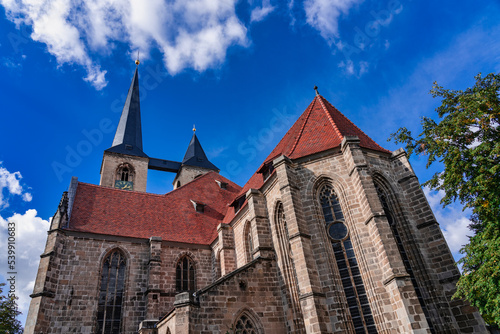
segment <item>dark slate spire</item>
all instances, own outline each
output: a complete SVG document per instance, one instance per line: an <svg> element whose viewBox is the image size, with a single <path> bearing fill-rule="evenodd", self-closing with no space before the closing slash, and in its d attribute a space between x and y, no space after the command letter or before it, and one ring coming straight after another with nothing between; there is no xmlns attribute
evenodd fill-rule
<svg viewBox="0 0 500 334"><path fill-rule="evenodd" d="M149 157L143 152L142 141L141 119L140 108L139 87L138 72L138 66L136 68L121 116L115 135L113 142L112 147L106 150L107 152L111 152L143 157Z"/></svg>
<svg viewBox="0 0 500 334"><path fill-rule="evenodd" d="M195 133L194 132L191 140L182 162L183 165L195 166L214 170L219 171L219 169L209 161Z"/></svg>

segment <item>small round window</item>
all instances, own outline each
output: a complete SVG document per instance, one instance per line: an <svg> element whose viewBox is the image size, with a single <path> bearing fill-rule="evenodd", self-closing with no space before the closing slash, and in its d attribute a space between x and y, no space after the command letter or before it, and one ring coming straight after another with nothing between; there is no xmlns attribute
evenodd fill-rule
<svg viewBox="0 0 500 334"><path fill-rule="evenodd" d="M347 237L348 231L347 227L343 222L339 221L331 223L328 227L328 233L331 238L336 241L340 241Z"/></svg>

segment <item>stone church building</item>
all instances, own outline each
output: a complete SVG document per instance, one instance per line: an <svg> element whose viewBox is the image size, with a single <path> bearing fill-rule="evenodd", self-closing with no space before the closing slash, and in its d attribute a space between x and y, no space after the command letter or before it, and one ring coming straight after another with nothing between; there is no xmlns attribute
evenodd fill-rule
<svg viewBox="0 0 500 334"><path fill-rule="evenodd" d="M40 263L24 334L74 333L135 334L238 333L243 334L322 333L488 333L478 311L461 300L452 300L459 272L437 222L403 150L388 151L377 144L318 93L302 114L243 187L221 176L217 167L210 162L195 133L181 162L153 158L143 152L138 74L136 68L111 148L104 151L99 185L83 183L74 177L62 198L52 221ZM175 173L174 190L162 195L146 193L148 169Z"/></svg>

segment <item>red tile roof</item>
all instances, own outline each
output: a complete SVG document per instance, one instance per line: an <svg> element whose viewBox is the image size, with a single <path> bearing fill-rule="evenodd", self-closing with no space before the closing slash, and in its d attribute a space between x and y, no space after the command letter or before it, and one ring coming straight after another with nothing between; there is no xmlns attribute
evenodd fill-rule
<svg viewBox="0 0 500 334"><path fill-rule="evenodd" d="M241 187L214 172L210 172L165 195L161 195L121 190L83 183L78 184L77 190L68 230L129 237L146 238L159 235L164 240L197 244L210 244L217 236L216 226L222 222L228 208L227 204L240 192ZM190 200L206 204L203 214L196 212ZM227 189L221 189L215 181L227 182Z"/></svg>
<svg viewBox="0 0 500 334"><path fill-rule="evenodd" d="M229 223L235 216L234 208L228 206L242 197L251 188L260 189L264 183L263 174L256 172L242 188L218 174L214 172L210 172L165 195L159 195L113 189L83 183L79 183L69 226L70 230L112 235L145 238L160 236L164 240L198 244L210 244L217 236L216 227L220 222ZM258 170L282 155L295 159L339 147L345 136L358 136L361 147L382 152L391 153L377 144L320 95L317 95L307 108L261 165ZM206 204L204 213L197 213L190 200ZM215 180L228 183L227 190L220 189ZM246 206L246 200L242 206Z"/></svg>
<svg viewBox="0 0 500 334"><path fill-rule="evenodd" d="M392 153L383 148L376 143L324 98L320 95L316 95L311 103L299 118L292 126L259 168L258 171L265 165L270 163L279 156L284 155L291 159L295 159L303 157L330 149L339 147L345 136L357 136L360 141L360 146L366 148L387 153ZM264 181L261 174L256 172L249 180L235 199L242 197L251 188L259 189L263 185ZM228 222L227 218L223 221Z"/></svg>

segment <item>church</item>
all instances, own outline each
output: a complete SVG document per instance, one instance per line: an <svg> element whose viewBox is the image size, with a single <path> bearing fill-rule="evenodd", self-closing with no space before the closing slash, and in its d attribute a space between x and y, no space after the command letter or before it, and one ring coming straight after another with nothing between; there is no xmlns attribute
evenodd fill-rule
<svg viewBox="0 0 500 334"><path fill-rule="evenodd" d="M169 334L208 333L270 334L293 333L488 333L478 311L462 300L451 299L460 274L437 222L403 149L392 152L382 148L316 91L311 103L284 136L243 187L220 175L219 170L207 157L195 131L182 162L150 157L143 151L139 91L139 73L136 67L111 148L104 151L99 185L84 183L73 177L57 208L49 229L45 249L41 257L24 334L75 333L84 334ZM173 190L165 194L146 193L147 178L149 169L174 173Z"/></svg>

